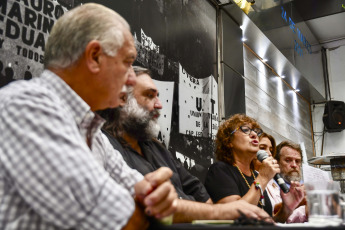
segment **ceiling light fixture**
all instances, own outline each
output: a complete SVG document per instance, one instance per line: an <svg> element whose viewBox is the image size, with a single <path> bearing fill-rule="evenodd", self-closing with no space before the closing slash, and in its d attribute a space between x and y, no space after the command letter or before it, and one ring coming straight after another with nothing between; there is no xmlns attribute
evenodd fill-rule
<svg viewBox="0 0 345 230"><path fill-rule="evenodd" d="M233 4L229 1L231 0L216 0L218 4L218 5L222 5Z"/></svg>

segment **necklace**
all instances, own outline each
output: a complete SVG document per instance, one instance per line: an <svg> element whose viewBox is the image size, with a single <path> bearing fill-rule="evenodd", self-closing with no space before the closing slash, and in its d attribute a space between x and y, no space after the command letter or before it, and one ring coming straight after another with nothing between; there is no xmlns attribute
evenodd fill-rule
<svg viewBox="0 0 345 230"><path fill-rule="evenodd" d="M242 177L245 181L249 189L250 189L250 186L247 180L244 175L240 169L237 165L238 164L234 164L240 173ZM255 182L256 179L255 176L252 170L251 171L252 174ZM259 203L263 209L263 205L264 206L260 200L259 199Z"/></svg>

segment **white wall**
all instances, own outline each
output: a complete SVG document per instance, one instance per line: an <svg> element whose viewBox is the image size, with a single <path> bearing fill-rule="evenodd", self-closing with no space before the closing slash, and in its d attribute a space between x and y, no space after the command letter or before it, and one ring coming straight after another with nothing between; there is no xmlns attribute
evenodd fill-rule
<svg viewBox="0 0 345 230"><path fill-rule="evenodd" d="M327 49L328 66L330 83L331 100L345 101L345 45L334 49ZM325 133L323 151L323 155L327 155L333 153L345 153L345 131L333 133ZM324 105L319 105L312 108L314 130L315 134L316 156L320 156L322 149L322 136L323 126L322 117L324 109Z"/></svg>

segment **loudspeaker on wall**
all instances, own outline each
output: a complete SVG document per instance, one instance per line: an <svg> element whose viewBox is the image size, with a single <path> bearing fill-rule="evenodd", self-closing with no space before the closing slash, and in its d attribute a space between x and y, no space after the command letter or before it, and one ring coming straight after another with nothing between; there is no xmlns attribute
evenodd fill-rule
<svg viewBox="0 0 345 230"><path fill-rule="evenodd" d="M325 107L323 117L323 122L326 128L327 133L328 132L339 132L345 129L345 103L341 101L328 101L325 105Z"/></svg>

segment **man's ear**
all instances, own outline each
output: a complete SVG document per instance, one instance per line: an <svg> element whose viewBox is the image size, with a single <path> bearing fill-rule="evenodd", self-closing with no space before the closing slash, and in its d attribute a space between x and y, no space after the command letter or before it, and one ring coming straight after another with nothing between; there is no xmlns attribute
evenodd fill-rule
<svg viewBox="0 0 345 230"><path fill-rule="evenodd" d="M102 59L102 48L99 42L100 41L93 40L88 43L85 49L85 52L86 64L90 72L91 71L93 73L98 73L100 70L100 66Z"/></svg>

